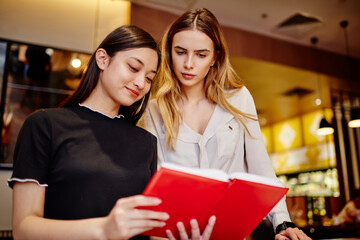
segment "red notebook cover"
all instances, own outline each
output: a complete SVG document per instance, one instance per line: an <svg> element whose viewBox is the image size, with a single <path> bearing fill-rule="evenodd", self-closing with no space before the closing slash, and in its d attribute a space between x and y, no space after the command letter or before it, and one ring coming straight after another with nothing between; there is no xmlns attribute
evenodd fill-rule
<svg viewBox="0 0 360 240"><path fill-rule="evenodd" d="M216 215L216 222L210 238L214 240L229 239L244 239L261 221L270 211L283 196L287 193L288 189L283 187L280 183L271 184L275 179L266 178L245 173L236 174L241 178L229 179L227 175L223 172L221 178L215 177L221 170L211 170L210 176L203 175L203 176L198 175L208 171L201 169L191 169L167 164L160 168L154 175L143 192L143 195L150 196L154 196L162 199L162 203L154 207L143 207L143 208L167 212L170 216L163 228L155 228L142 234L151 236L166 237L165 229L170 229L176 238L179 238L176 222L182 221L188 233L190 233L190 219L197 219L202 232L206 226L211 215Z"/></svg>

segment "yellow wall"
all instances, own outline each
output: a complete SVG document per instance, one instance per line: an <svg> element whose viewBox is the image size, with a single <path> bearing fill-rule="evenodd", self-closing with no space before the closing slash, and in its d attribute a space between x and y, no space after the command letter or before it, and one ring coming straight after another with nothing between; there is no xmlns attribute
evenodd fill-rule
<svg viewBox="0 0 360 240"><path fill-rule="evenodd" d="M323 115L330 123L332 116L332 109L326 109L323 111L321 110L312 112L299 117L294 118L274 124L274 125L262 128L262 133L266 147L272 161L276 174L283 174L327 168L336 166L336 161L335 148L333 140L333 135L324 136L320 136L315 133L318 128Z"/></svg>

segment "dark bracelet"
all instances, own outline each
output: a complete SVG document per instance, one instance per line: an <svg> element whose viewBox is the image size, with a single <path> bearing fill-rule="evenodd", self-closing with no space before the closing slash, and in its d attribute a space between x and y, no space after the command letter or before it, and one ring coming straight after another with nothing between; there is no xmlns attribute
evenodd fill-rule
<svg viewBox="0 0 360 240"><path fill-rule="evenodd" d="M294 228L297 226L292 222L284 221L283 223L279 224L276 228L276 234L279 234L282 230L286 230L288 228Z"/></svg>

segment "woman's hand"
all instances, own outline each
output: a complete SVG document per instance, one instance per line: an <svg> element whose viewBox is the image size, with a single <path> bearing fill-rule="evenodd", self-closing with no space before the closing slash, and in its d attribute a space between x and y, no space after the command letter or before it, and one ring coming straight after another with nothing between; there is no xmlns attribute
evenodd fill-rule
<svg viewBox="0 0 360 240"><path fill-rule="evenodd" d="M275 240L311 240L311 238L306 235L303 231L297 228L287 228L287 229L282 231L278 234L275 236Z"/></svg>
<svg viewBox="0 0 360 240"><path fill-rule="evenodd" d="M193 219L190 221L191 231L191 240L209 240L216 220L215 216L211 216L213 217L210 217L208 223L203 232L201 236L200 231L197 221L198 220ZM177 227L179 231L180 239L183 240L189 240L188 235L182 222L177 222ZM166 233L169 239L172 240L176 240L170 230L167 230Z"/></svg>
<svg viewBox="0 0 360 240"><path fill-rule="evenodd" d="M103 226L103 234L106 239L128 239L145 231L147 231L155 227L161 227L165 226L165 221L170 217L167 213L141 209L137 209L136 207L145 206L155 206L160 204L161 200L157 198L139 195L135 196L124 198L118 200L108 216L107 215L106 220Z"/></svg>

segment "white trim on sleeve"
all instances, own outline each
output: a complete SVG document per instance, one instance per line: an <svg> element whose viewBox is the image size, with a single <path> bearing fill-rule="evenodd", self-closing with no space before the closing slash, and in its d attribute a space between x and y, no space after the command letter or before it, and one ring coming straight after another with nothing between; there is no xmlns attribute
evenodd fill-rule
<svg viewBox="0 0 360 240"><path fill-rule="evenodd" d="M37 180L33 179L22 179L16 178L12 178L7 180L8 182L8 186L9 184L9 182L14 182L12 181L21 182L33 182L37 183L40 187L48 187L48 184L40 184Z"/></svg>

